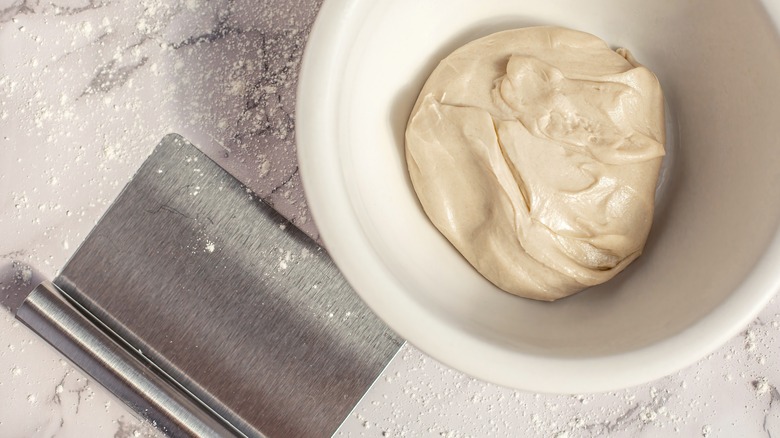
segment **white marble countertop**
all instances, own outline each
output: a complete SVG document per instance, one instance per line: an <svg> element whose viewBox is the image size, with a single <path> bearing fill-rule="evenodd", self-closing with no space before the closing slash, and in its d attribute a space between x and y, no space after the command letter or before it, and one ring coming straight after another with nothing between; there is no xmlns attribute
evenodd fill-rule
<svg viewBox="0 0 780 438"><path fill-rule="evenodd" d="M131 1L105 0L0 0L0 267L0 300L4 305L32 288L38 279L54 277L158 141L169 131L183 134L314 238L317 232L308 217L295 162L293 127L295 78L308 29L318 8L317 1L299 0L153 0ZM405 346L338 431L337 436L418 436L451 437L482 436L564 437L705 436L780 436L780 304L775 299L745 331L707 358L671 376L633 389L604 394L556 396L519 392L476 381L435 362L412 347ZM0 318L0 437L133 437L158 435L153 427L142 422L118 400L78 370L2 308Z"/></svg>

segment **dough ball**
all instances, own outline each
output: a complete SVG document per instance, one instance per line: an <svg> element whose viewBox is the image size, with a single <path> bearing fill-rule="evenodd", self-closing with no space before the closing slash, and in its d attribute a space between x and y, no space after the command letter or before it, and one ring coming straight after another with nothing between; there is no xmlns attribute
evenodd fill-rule
<svg viewBox="0 0 780 438"><path fill-rule="evenodd" d="M406 134L406 156L411 180L422 206L433 224L484 277L508 293L550 302L611 279L641 254L652 222L655 189L665 143L663 97L657 78L623 49L612 51L604 41L587 33L555 27L532 27L497 33L466 44L441 61L424 85L408 122Z"/></svg>

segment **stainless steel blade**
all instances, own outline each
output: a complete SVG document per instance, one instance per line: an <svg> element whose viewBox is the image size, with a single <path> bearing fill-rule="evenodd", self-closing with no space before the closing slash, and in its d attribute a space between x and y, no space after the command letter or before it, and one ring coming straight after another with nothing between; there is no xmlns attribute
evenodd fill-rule
<svg viewBox="0 0 780 438"><path fill-rule="evenodd" d="M402 340L390 330L363 304L322 249L184 139L171 134L162 141L54 281L60 289L146 359L188 393L247 436L296 437L327 436L335 430L401 346Z"/></svg>

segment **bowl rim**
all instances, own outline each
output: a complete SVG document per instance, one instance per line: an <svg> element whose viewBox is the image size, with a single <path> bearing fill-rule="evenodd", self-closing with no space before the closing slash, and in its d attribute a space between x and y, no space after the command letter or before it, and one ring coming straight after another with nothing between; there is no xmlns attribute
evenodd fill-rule
<svg viewBox="0 0 780 438"><path fill-rule="evenodd" d="M684 330L662 341L624 353L584 358L558 358L526 354L506 349L446 323L407 295L399 282L382 262L362 228L350 200L348 187L338 158L339 132L339 92L350 46L350 32L360 28L360 17L372 7L372 3L364 0L325 0L312 28L303 56L298 84L295 114L296 120L297 155L301 177L308 205L327 251L349 283L372 310L391 328L413 345L436 360L476 378L511 388L539 392L567 394L612 391L645 383L665 376L692 364L717 349L745 328L766 305L780 288L780 231L776 233L758 262L729 297L711 312ZM780 22L775 14L774 23Z"/></svg>

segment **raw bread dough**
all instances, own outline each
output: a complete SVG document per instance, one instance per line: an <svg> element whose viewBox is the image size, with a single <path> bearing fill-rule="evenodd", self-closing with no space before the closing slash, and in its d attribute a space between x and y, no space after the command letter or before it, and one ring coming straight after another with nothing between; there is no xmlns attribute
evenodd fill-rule
<svg viewBox="0 0 780 438"><path fill-rule="evenodd" d="M609 280L640 255L652 223L655 189L665 144L663 95L656 77L625 49L611 50L605 42L590 34L556 27L534 27L500 32L472 42L456 50L439 64L424 86L412 112L406 132L406 156L412 183L424 210L435 226L483 276L505 291L528 298L552 301Z"/></svg>

